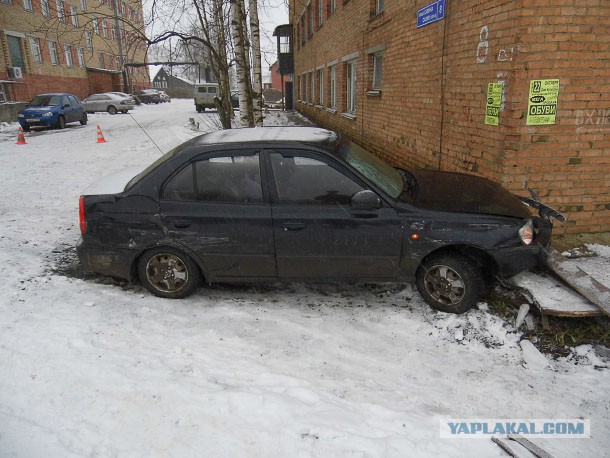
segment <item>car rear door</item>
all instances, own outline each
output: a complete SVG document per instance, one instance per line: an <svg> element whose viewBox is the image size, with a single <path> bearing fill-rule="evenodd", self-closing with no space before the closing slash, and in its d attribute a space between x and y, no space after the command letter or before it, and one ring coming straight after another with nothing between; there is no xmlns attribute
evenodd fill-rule
<svg viewBox="0 0 610 458"><path fill-rule="evenodd" d="M327 279L331 278L376 279L395 279L398 274L401 245L401 223L397 213L391 206L382 203L379 208L368 210L357 210L351 207L351 198L357 192L368 189L367 185L339 163L324 155L309 151L280 149L266 152L268 156L269 172L273 176L272 197L272 214L278 276L284 278L296 278Z"/></svg>
<svg viewBox="0 0 610 458"><path fill-rule="evenodd" d="M259 163L259 154L255 151L234 151L207 155L191 162L171 177L164 186L160 202L160 211L167 236L197 254L204 264L208 281L224 279L272 278L276 276L271 209L261 183L261 171Z"/></svg>

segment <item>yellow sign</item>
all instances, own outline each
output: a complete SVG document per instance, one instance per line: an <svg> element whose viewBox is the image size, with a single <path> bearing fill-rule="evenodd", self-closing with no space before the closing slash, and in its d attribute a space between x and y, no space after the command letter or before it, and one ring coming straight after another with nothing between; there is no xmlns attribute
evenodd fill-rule
<svg viewBox="0 0 610 458"><path fill-rule="evenodd" d="M497 83L488 83L487 100L485 120L485 125L499 125L499 113L501 108L503 91L503 85L502 81Z"/></svg>
<svg viewBox="0 0 610 458"><path fill-rule="evenodd" d="M530 87L528 105L527 125L550 125L555 124L556 120L557 105L559 90L559 79L548 79L546 80L530 80Z"/></svg>

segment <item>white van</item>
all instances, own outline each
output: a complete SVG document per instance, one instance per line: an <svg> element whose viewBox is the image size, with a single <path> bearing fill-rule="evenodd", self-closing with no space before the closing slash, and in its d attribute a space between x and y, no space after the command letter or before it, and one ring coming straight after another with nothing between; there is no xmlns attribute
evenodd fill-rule
<svg viewBox="0 0 610 458"><path fill-rule="evenodd" d="M214 101L214 98L219 96L219 85L216 83L200 83L195 85L194 94L194 101L197 112L199 113L203 112L207 108L216 108Z"/></svg>

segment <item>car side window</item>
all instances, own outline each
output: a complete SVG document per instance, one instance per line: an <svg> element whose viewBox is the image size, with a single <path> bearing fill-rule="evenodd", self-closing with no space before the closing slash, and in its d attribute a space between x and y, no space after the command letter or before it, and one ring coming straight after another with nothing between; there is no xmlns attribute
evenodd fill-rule
<svg viewBox="0 0 610 458"><path fill-rule="evenodd" d="M71 106L75 106L74 107L79 105L78 100L73 96L68 96L68 99Z"/></svg>
<svg viewBox="0 0 610 458"><path fill-rule="evenodd" d="M258 154L245 156L233 155L215 157L197 161L189 165L169 180L163 189L162 199L169 200L179 200L232 203L263 203L263 198L261 184L261 178Z"/></svg>
<svg viewBox="0 0 610 458"><path fill-rule="evenodd" d="M322 205L349 205L353 194L364 189L363 187L326 162L301 155L288 153L272 152L270 155L272 167L278 198L279 204Z"/></svg>

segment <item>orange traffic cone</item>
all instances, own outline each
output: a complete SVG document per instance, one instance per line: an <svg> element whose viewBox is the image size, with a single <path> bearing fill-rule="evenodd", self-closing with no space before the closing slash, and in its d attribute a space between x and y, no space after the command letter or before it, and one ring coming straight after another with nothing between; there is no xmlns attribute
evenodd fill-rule
<svg viewBox="0 0 610 458"><path fill-rule="evenodd" d="M27 144L21 127L19 127L18 137L18 141L15 143L19 145Z"/></svg>
<svg viewBox="0 0 610 458"><path fill-rule="evenodd" d="M97 143L102 143L106 142L106 141L102 133L100 126L98 124L97 129Z"/></svg>

